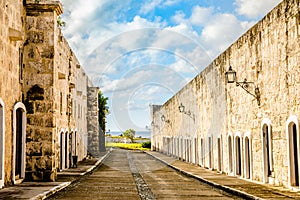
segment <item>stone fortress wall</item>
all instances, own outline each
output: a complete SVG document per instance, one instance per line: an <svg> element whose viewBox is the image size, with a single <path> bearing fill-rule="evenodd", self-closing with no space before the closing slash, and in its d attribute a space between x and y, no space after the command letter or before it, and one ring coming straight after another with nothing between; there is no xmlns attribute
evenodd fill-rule
<svg viewBox="0 0 300 200"><path fill-rule="evenodd" d="M152 149L207 168L242 178L269 184L282 185L292 188L299 188L300 150L299 122L300 114L300 47L299 43L300 27L299 0L285 0L275 8L220 55L194 79L163 105L153 107L151 111L152 117ZM230 84L225 82L225 73L231 65L236 72L238 81L248 80L254 82L259 89L261 97L259 106L256 99L234 83ZM255 89L253 84L249 84L249 89L253 94ZM185 109L182 113L178 108L182 104Z"/></svg>
<svg viewBox="0 0 300 200"><path fill-rule="evenodd" d="M72 156L77 156L80 161L88 155L88 134L89 128L87 121L88 109L96 109L87 106L98 106L88 102L88 93L89 87L93 87L96 100L98 89L89 83L88 77L62 34L56 18L63 12L60 1L46 0L35 1L31 0L9 0L0 2L0 59L1 63L0 78L0 179L0 187L21 182L25 179L39 181L56 180L57 172L73 166ZM100 146L96 146L92 151L97 152ZM94 135L95 141L90 142L97 143L99 139ZM100 133L93 131L91 135ZM96 124L98 117L96 112Z"/></svg>
<svg viewBox="0 0 300 200"><path fill-rule="evenodd" d="M1 51L0 56L0 128L0 173L0 187L3 187L7 180L13 181L12 175L13 163L12 156L13 158L13 125L12 114L16 104L22 101L22 94L21 89L22 85L20 65L19 54L19 49L23 42L24 36L24 22L25 18L23 5L21 0L0 1L0 47Z"/></svg>

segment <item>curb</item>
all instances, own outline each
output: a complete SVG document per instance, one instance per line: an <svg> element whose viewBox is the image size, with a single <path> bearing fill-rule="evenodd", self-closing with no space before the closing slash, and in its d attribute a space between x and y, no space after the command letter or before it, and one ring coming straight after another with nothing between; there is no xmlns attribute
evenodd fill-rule
<svg viewBox="0 0 300 200"><path fill-rule="evenodd" d="M59 185L54 187L48 191L45 192L34 197L30 198L30 200L43 200L60 191L66 188L72 184L72 183L76 182L79 178L71 182L64 182ZM99 159L93 166L86 171L80 174L80 177L92 172L97 167L108 157L112 150L111 148L110 150L108 150L106 154Z"/></svg>
<svg viewBox="0 0 300 200"><path fill-rule="evenodd" d="M185 175L195 179L197 180L213 187L221 190L227 193L235 195L241 197L245 199L258 200L263 200L263 198L258 197L242 191L226 186L210 181L199 176L183 170L179 168L172 165L166 161L165 161L154 155L145 151L143 152L151 156L161 162L165 164L169 167Z"/></svg>
<svg viewBox="0 0 300 200"><path fill-rule="evenodd" d="M94 166L93 166L83 173L81 174L84 175L85 175L91 172L103 162L108 156L112 151L112 148L110 148L104 156L96 162Z"/></svg>
<svg viewBox="0 0 300 200"><path fill-rule="evenodd" d="M50 196L59 191L69 186L72 182L65 182L59 185L54 187L48 191L45 192L34 197L30 198L30 200L41 200L45 199Z"/></svg>

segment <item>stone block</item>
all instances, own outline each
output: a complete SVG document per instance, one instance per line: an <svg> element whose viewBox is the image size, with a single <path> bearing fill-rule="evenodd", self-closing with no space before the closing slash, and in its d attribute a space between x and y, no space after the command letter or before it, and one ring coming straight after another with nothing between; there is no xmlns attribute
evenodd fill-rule
<svg viewBox="0 0 300 200"><path fill-rule="evenodd" d="M40 101L36 101L35 104L35 111L41 113L48 113L52 112L52 106L53 104L49 102Z"/></svg>
<svg viewBox="0 0 300 200"><path fill-rule="evenodd" d="M54 55L54 47L52 46L46 46L48 47L44 47L41 53L41 56L42 58L53 59Z"/></svg>
<svg viewBox="0 0 300 200"><path fill-rule="evenodd" d="M31 31L29 33L28 31L27 41L30 43L43 43L44 41L44 34L43 32Z"/></svg>
<svg viewBox="0 0 300 200"><path fill-rule="evenodd" d="M46 127L50 128L54 127L54 120L52 115L48 115L47 117L46 115L43 121L44 121L44 127Z"/></svg>
<svg viewBox="0 0 300 200"><path fill-rule="evenodd" d="M42 150L43 146L42 148L42 143L40 142L32 142L27 144L26 155L29 156L42 156L43 154Z"/></svg>
<svg viewBox="0 0 300 200"><path fill-rule="evenodd" d="M52 134L53 134L51 130L50 129L40 128L36 128L34 136L34 141L37 142L51 142L52 140Z"/></svg>
<svg viewBox="0 0 300 200"><path fill-rule="evenodd" d="M45 31L49 30L48 31L54 30L54 23L55 25L54 19L49 17L49 18L44 17L42 18L41 16L40 20L37 20L36 27L36 29Z"/></svg>
<svg viewBox="0 0 300 200"><path fill-rule="evenodd" d="M27 121L28 125L38 126L42 126L43 124L43 118L42 120L41 116L33 115L34 114L29 115L28 113L27 117Z"/></svg>

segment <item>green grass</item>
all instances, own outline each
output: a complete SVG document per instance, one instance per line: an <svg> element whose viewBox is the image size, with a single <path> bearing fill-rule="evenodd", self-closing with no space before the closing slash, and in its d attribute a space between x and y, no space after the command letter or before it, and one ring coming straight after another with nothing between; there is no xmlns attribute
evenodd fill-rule
<svg viewBox="0 0 300 200"><path fill-rule="evenodd" d="M112 147L125 149L136 150L142 150L142 151L146 150L150 150L150 148L144 148L143 149L142 144L136 143L106 143L106 147Z"/></svg>

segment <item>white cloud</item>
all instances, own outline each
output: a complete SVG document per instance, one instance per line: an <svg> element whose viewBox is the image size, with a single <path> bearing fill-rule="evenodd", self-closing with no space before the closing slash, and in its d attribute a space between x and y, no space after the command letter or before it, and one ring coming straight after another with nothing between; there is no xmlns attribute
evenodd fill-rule
<svg viewBox="0 0 300 200"><path fill-rule="evenodd" d="M190 21L193 26L197 26L202 28L199 38L200 43L203 45L207 52L210 57L214 57L223 51L231 44L240 36L254 24L254 22L242 21L238 19L235 15L228 13L223 13L217 12L211 7L207 8L207 7L194 6Z"/></svg>
<svg viewBox="0 0 300 200"><path fill-rule="evenodd" d="M205 7L195 6L193 9L192 14L190 18L191 23L195 25L204 25L209 21L213 14L213 8L211 7Z"/></svg>
<svg viewBox="0 0 300 200"><path fill-rule="evenodd" d="M248 17L252 19L265 15L268 12L279 3L283 0L261 0L257 1L251 0L235 0L235 5L237 6L236 11L241 15L247 16Z"/></svg>
<svg viewBox="0 0 300 200"><path fill-rule="evenodd" d="M206 47L214 48L216 52L219 51L219 52L224 51L226 47L227 47L232 43L250 27L249 23L249 27L245 27L244 23L238 20L234 15L230 14L217 14L216 16L215 14L208 25L207 23L203 29L201 36L201 41L204 43Z"/></svg>
<svg viewBox="0 0 300 200"><path fill-rule="evenodd" d="M190 16L179 10L172 18L172 25L167 24L167 19L156 17L153 21L138 15L132 16L130 21L120 16L124 9L131 9L130 1L104 0L90 0L88 4L85 0L61 0L66 5L63 19L67 24L63 31L75 53L96 85L101 87L103 92L112 96L116 113L119 115L118 108L122 108L124 112L129 109L145 109L147 102L163 102L174 94L211 62L215 56L223 51L251 26L254 22L242 21L232 14L219 12L212 7L205 7L195 6ZM147 0L142 3L142 7L138 12L146 14L152 11L157 7L167 7L177 3L181 0ZM236 0L237 4L241 7L245 6L246 1ZM120 120L128 118L127 113L120 115ZM89 54L87 62L83 63ZM133 101L136 106L132 106Z"/></svg>
<svg viewBox="0 0 300 200"><path fill-rule="evenodd" d="M166 6L171 6L176 4L182 1L180 0L168 0L164 2L163 5Z"/></svg>
<svg viewBox="0 0 300 200"><path fill-rule="evenodd" d="M66 22L66 27L62 29L64 34L68 39L70 45L75 52L81 62L85 60L87 55L100 45L104 43L108 40L122 33L137 29L153 27L162 27L164 24L158 16L153 22L139 16L135 16L131 21L118 21L116 20L120 14L120 12L126 8L130 7L128 1L121 2L114 0L109 1L107 0L100 1L96 0L90 0L93 2L86 3L86 0L76 0L72 1L68 0L62 0L63 5L67 5L62 19ZM136 44L127 42L123 45L131 45Z"/></svg>
<svg viewBox="0 0 300 200"><path fill-rule="evenodd" d="M162 0L150 0L152 1L148 1L144 3L140 10L140 13L145 14L146 14L155 9L155 7L159 6L161 4Z"/></svg>
<svg viewBox="0 0 300 200"><path fill-rule="evenodd" d="M172 6L182 1L183 0L146 0L148 1L143 1L143 5L141 7L139 12L142 14L146 14L151 12L157 8L157 7L160 8L171 6Z"/></svg>

